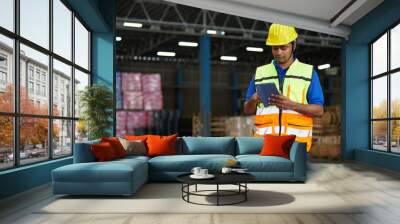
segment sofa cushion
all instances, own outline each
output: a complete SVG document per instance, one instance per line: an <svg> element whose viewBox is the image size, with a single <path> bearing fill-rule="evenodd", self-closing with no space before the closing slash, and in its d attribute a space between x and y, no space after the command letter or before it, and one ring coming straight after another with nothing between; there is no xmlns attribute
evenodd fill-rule
<svg viewBox="0 0 400 224"><path fill-rule="evenodd" d="M234 155L235 151L235 143L233 137L182 137L181 148L181 154L191 155L208 154L219 154Z"/></svg>
<svg viewBox="0 0 400 224"><path fill-rule="evenodd" d="M98 140L88 141L87 142L75 143L74 151L73 156L73 162L76 163L94 162L97 160L96 159L92 151L91 150L91 145L94 144L98 144L101 142L98 138Z"/></svg>
<svg viewBox="0 0 400 224"><path fill-rule="evenodd" d="M274 156L270 156L250 155L240 155L236 156L236 158L239 162L239 166L243 168L247 168L249 172L292 172L293 170L293 163L289 160L282 157Z"/></svg>
<svg viewBox="0 0 400 224"><path fill-rule="evenodd" d="M177 172L191 172L192 167L202 167L208 169L212 172L218 171L226 164L229 159L236 159L230 155L221 155L209 154L207 155L184 155L164 156L154 157L149 160L149 170L154 172L155 171L159 171L168 172L172 171Z"/></svg>
<svg viewBox="0 0 400 224"><path fill-rule="evenodd" d="M119 160L104 162L80 163L72 164L60 167L52 171L53 177L53 181L64 182L127 182L132 181L132 177L134 172L139 172L148 171L143 167L147 166L146 162L140 160L132 159L130 161L124 160Z"/></svg>
<svg viewBox="0 0 400 224"><path fill-rule="evenodd" d="M236 149L236 155L251 154L258 154L260 153L262 148L263 148L264 138L260 137L236 137L237 146Z"/></svg>

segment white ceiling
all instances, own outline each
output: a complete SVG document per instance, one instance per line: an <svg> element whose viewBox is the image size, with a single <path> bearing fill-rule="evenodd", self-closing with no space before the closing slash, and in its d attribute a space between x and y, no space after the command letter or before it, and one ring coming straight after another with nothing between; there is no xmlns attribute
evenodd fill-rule
<svg viewBox="0 0 400 224"><path fill-rule="evenodd" d="M384 0L165 0L167 1L224 13L263 21L287 24L296 26L298 28L334 35L347 38L350 33L350 26L378 5ZM338 14L349 3L351 4L343 13ZM338 19L334 19L336 14Z"/></svg>

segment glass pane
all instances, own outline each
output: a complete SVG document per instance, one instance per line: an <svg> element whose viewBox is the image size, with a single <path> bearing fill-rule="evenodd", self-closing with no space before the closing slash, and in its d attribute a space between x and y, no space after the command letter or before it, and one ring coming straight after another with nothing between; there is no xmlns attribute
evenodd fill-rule
<svg viewBox="0 0 400 224"><path fill-rule="evenodd" d="M400 118L400 92L398 88L399 88L400 84L400 72L396 73L391 75L391 116L394 118Z"/></svg>
<svg viewBox="0 0 400 224"><path fill-rule="evenodd" d="M0 170L3 169L7 168L12 167L14 163L13 144L13 118L9 116L0 116L0 166Z"/></svg>
<svg viewBox="0 0 400 224"><path fill-rule="evenodd" d="M76 17L75 20L75 63L86 69L89 69L89 33L86 29Z"/></svg>
<svg viewBox="0 0 400 224"><path fill-rule="evenodd" d="M49 100L48 87L48 63L49 59L48 56L33 49L21 44L21 52L20 75L20 80L21 84L20 93L20 107L21 113L30 114L34 114L47 115L48 113Z"/></svg>
<svg viewBox="0 0 400 224"><path fill-rule="evenodd" d="M25 164L37 162L43 160L49 159L48 146L48 119L40 118L21 117L20 120L20 164Z"/></svg>
<svg viewBox="0 0 400 224"><path fill-rule="evenodd" d="M374 43L373 44L372 48L373 48L372 56L373 62L372 60L373 72L373 76L380 74L387 71L387 34L385 34Z"/></svg>
<svg viewBox="0 0 400 224"><path fill-rule="evenodd" d="M374 79L372 85L373 91L372 95L373 99L372 98L373 104L373 114L372 118L387 118L387 77L385 76L377 79Z"/></svg>
<svg viewBox="0 0 400 224"><path fill-rule="evenodd" d="M391 30L391 69L394 69L400 67L400 24Z"/></svg>
<svg viewBox="0 0 400 224"><path fill-rule="evenodd" d="M49 0L34 0L36 1L28 0L20 0L20 34L27 39L43 47L48 49L49 43Z"/></svg>
<svg viewBox="0 0 400 224"><path fill-rule="evenodd" d="M391 151L393 152L400 153L400 120L393 120L395 121L391 121L391 142L392 140Z"/></svg>
<svg viewBox="0 0 400 224"><path fill-rule="evenodd" d="M80 120L75 122L75 143L79 142L83 142L88 140L88 131L86 123L84 120Z"/></svg>
<svg viewBox="0 0 400 224"><path fill-rule="evenodd" d="M72 24L71 20L72 16L72 12L59 0L54 0L53 3L53 51L71 61L71 51L72 45L71 41L72 35Z"/></svg>
<svg viewBox="0 0 400 224"><path fill-rule="evenodd" d="M13 57L13 40L2 35L0 35L0 93L0 112L14 112L14 88Z"/></svg>
<svg viewBox="0 0 400 224"><path fill-rule="evenodd" d="M52 90L53 98L53 115L67 117L72 117L72 77L71 72L72 74L71 66L65 64L59 61L54 59L53 62L53 92Z"/></svg>
<svg viewBox="0 0 400 224"><path fill-rule="evenodd" d="M372 134L373 144L373 149L384 151L387 151L387 121L373 121L372 124L372 128L373 136Z"/></svg>
<svg viewBox="0 0 400 224"><path fill-rule="evenodd" d="M80 71L80 70L75 69L75 117L80 117L81 112L80 101L80 96L81 92L85 89L85 87L89 86L89 75Z"/></svg>
<svg viewBox="0 0 400 224"><path fill-rule="evenodd" d="M0 3L0 26L7 29L11 31L14 31L13 24L14 11L13 0L1 0Z"/></svg>
<svg viewBox="0 0 400 224"><path fill-rule="evenodd" d="M72 121L70 120L53 120L53 157L58 157L72 154Z"/></svg>

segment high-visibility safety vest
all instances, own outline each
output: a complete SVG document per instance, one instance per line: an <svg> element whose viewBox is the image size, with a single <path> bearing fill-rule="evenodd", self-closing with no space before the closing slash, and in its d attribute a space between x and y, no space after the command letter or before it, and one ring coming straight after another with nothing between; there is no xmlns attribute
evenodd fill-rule
<svg viewBox="0 0 400 224"><path fill-rule="evenodd" d="M265 107L262 102L257 104L257 110L255 118L255 136L262 136L267 134L278 135L296 135L296 141L307 143L307 152L310 150L312 141L312 130L313 122L312 117L304 115L292 110L282 110L275 106L269 106ZM273 63L258 67L255 76L255 84L274 83L281 94L287 97L291 100L298 103L308 104L306 95L311 82L313 70L313 66L299 62L297 58L290 66L285 75L284 80L280 84L276 69Z"/></svg>

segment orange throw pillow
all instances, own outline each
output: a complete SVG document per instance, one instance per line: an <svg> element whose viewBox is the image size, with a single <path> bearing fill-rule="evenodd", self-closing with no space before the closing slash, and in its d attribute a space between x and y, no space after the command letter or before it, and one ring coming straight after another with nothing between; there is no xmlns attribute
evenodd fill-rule
<svg viewBox="0 0 400 224"><path fill-rule="evenodd" d="M115 152L110 143L106 142L104 142L97 144L93 144L91 145L91 149L96 159L96 160L101 162L103 161L107 161L112 160L117 158L117 155L116 157Z"/></svg>
<svg viewBox="0 0 400 224"><path fill-rule="evenodd" d="M126 155L126 151L121 143L117 137L103 137L101 140L101 142L109 142L112 147L114 151L117 158L125 157Z"/></svg>
<svg viewBox="0 0 400 224"><path fill-rule="evenodd" d="M295 140L296 136L294 135L283 136L265 135L264 138L264 142L263 147L260 153L260 155L265 156L278 156L283 157L289 159L290 157L290 149Z"/></svg>
<svg viewBox="0 0 400 224"><path fill-rule="evenodd" d="M153 156L170 155L175 155L176 153L176 141L178 136L179 135L176 134L168 136L148 135L147 139L148 155L148 156L155 157Z"/></svg>
<svg viewBox="0 0 400 224"><path fill-rule="evenodd" d="M135 136L133 135L125 135L125 139L130 141L134 141L139 140L145 142L148 137L148 135Z"/></svg>

